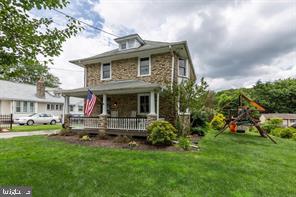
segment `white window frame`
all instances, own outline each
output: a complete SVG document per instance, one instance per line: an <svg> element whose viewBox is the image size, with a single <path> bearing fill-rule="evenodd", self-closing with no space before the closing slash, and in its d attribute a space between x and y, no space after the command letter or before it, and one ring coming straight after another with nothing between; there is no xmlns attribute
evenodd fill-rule
<svg viewBox="0 0 296 197"><path fill-rule="evenodd" d="M112 66L111 62L104 62L106 63L101 63L101 67L100 65L101 69L101 79L102 81L107 80L111 80L112 78ZM108 78L103 78L103 65L105 64L110 64L110 77Z"/></svg>
<svg viewBox="0 0 296 197"><path fill-rule="evenodd" d="M189 70L188 59L186 58L178 57L178 76L184 78L189 78ZM184 76L180 75L180 71L179 73L180 68L179 61L180 59L184 59L185 60L186 68L185 67L186 71L186 72Z"/></svg>
<svg viewBox="0 0 296 197"><path fill-rule="evenodd" d="M145 93L141 94L138 94L138 100L137 98L138 103L137 101L138 114L141 115L146 115L150 113L150 104L151 106L150 99L150 93ZM147 113L141 113L140 110L140 97L143 96L148 96L149 100L148 98L149 109Z"/></svg>
<svg viewBox="0 0 296 197"><path fill-rule="evenodd" d="M35 102L32 101L15 101L14 110L15 113L20 114L27 114L34 113L35 109L36 109L35 106ZM19 102L20 104L20 109L19 113L16 109L17 109L17 105L15 105ZM31 106L31 103L33 103L33 111L30 110ZM27 103L26 110L23 109L25 109L24 104L25 102Z"/></svg>
<svg viewBox="0 0 296 197"><path fill-rule="evenodd" d="M144 56L139 56L138 59L138 77L143 77L152 75L151 74L151 55L148 55ZM141 75L140 72L140 62L141 58L149 58L149 73L147 74Z"/></svg>

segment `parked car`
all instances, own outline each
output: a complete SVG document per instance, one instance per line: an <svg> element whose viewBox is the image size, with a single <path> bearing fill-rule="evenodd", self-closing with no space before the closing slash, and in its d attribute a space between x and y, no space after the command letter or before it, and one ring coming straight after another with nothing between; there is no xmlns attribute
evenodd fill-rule
<svg viewBox="0 0 296 197"><path fill-rule="evenodd" d="M295 123L290 126L296 129L296 123Z"/></svg>
<svg viewBox="0 0 296 197"><path fill-rule="evenodd" d="M26 125L41 124L49 124L53 125L59 122L60 122L60 117L51 115L52 114L38 113L34 113L34 114L27 116L18 118L14 120L14 123L21 125L28 124Z"/></svg>

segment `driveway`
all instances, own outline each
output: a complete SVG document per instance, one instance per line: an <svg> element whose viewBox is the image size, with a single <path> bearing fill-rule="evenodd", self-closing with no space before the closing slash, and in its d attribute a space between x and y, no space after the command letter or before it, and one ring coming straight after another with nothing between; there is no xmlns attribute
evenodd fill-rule
<svg viewBox="0 0 296 197"><path fill-rule="evenodd" d="M0 133L0 139L12 138L17 137L29 136L40 135L44 135L55 134L59 132L59 130L50 130L45 131L38 131L22 132L10 132Z"/></svg>

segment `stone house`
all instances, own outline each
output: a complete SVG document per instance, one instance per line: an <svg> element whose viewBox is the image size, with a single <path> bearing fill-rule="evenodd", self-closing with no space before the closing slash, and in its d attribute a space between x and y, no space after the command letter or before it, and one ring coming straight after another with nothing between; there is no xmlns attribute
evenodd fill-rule
<svg viewBox="0 0 296 197"><path fill-rule="evenodd" d="M64 104L64 100L59 91L59 89L45 87L44 82L39 80L36 85L27 84L8 81L4 80L0 80L0 115L7 115L12 114L13 118L17 118L30 115L34 113L43 113L50 114L58 116L62 116ZM83 99L73 97L70 101L70 106L72 106L69 113L76 114L83 114Z"/></svg>
<svg viewBox="0 0 296 197"><path fill-rule="evenodd" d="M74 129L89 129L112 133L124 132L139 135L145 135L146 126L152 121L162 118L173 122L176 117L170 112L177 106L170 106L162 93L164 89L172 86L173 84L180 83L185 80L196 80L196 76L186 41L176 42L160 42L147 40L143 40L138 34L134 34L123 37L116 38L114 42L118 43L118 48L107 52L90 57L71 61L70 62L84 68L84 77L85 75L84 87L68 90L63 90L62 93L67 104L69 97L76 97L85 98L89 88L97 97L97 101L91 117L87 118L68 118L65 114L65 126L70 125ZM176 115L186 116L187 124L189 124L190 118L189 109L185 112L180 112ZM68 110L66 106L66 114Z"/></svg>

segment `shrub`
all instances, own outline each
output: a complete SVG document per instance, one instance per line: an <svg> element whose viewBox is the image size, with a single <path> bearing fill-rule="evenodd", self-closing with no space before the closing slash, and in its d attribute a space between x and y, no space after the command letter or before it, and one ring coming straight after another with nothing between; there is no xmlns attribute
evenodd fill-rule
<svg viewBox="0 0 296 197"><path fill-rule="evenodd" d="M88 133L84 131L78 133L79 138L81 138L86 135L88 135Z"/></svg>
<svg viewBox="0 0 296 197"><path fill-rule="evenodd" d="M91 140L89 136L87 135L85 135L81 137L80 140L83 141L90 141Z"/></svg>
<svg viewBox="0 0 296 197"><path fill-rule="evenodd" d="M128 136L124 135L123 136L121 135L117 136L116 136L113 141L116 143L129 143L131 140Z"/></svg>
<svg viewBox="0 0 296 197"><path fill-rule="evenodd" d="M263 125L262 123L262 127L267 133L271 133L272 130L276 128L281 128L283 124L283 120L279 118L273 118L269 120L267 120Z"/></svg>
<svg viewBox="0 0 296 197"><path fill-rule="evenodd" d="M198 134L200 136L205 136L209 129L206 125L205 127L193 127L191 130L193 134Z"/></svg>
<svg viewBox="0 0 296 197"><path fill-rule="evenodd" d="M137 147L138 145L136 141L132 141L128 143L128 146L131 148Z"/></svg>
<svg viewBox="0 0 296 197"><path fill-rule="evenodd" d="M292 128L282 128L281 132L280 133L280 137L283 138L292 138L293 134L296 133L296 129Z"/></svg>
<svg viewBox="0 0 296 197"><path fill-rule="evenodd" d="M296 133L293 133L292 138L295 142L296 140Z"/></svg>
<svg viewBox="0 0 296 197"><path fill-rule="evenodd" d="M248 130L250 132L258 133L258 131L256 127L250 126Z"/></svg>
<svg viewBox="0 0 296 197"><path fill-rule="evenodd" d="M190 140L186 137L180 137L179 140L178 146L182 148L184 150L189 150L190 148Z"/></svg>
<svg viewBox="0 0 296 197"><path fill-rule="evenodd" d="M273 136L281 137L280 136L280 134L283 128L276 128L272 130L271 133Z"/></svg>
<svg viewBox="0 0 296 197"><path fill-rule="evenodd" d="M159 121L152 122L147 128L148 135L147 140L154 145L171 145L172 143L172 141L176 139L176 130L169 122L161 120L157 120Z"/></svg>
<svg viewBox="0 0 296 197"><path fill-rule="evenodd" d="M225 123L225 121L224 123L225 118L223 114L218 113L218 115L217 113L211 121L210 124L212 128L218 130L222 129Z"/></svg>

